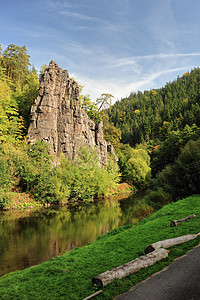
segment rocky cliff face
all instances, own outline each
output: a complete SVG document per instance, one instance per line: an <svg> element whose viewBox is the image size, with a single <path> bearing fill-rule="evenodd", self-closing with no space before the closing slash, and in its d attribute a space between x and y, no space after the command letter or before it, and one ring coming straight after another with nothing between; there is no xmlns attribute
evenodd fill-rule
<svg viewBox="0 0 200 300"><path fill-rule="evenodd" d="M28 141L33 144L37 138L44 141L49 145L50 154L53 155L55 163L60 154L63 152L66 158L72 160L74 159L81 145L84 144L97 148L99 155L99 160L101 165L105 165L107 161L107 153L113 151L112 146L103 139L103 127L101 122L97 125L88 117L86 113L79 105L79 90L78 83L69 77L68 72L59 68L57 64L52 60L44 73L41 79L38 97L31 109L31 120L28 135Z"/></svg>

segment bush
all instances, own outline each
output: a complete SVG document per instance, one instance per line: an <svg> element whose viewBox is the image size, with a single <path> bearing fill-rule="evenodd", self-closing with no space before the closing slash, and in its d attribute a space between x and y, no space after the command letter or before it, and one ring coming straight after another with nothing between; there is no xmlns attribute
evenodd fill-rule
<svg viewBox="0 0 200 300"><path fill-rule="evenodd" d="M67 184L68 178L68 170L70 165L68 161L68 159L67 161L62 153L60 159L60 164L55 168L53 169L52 180L52 184L54 191L55 199L60 203L66 203L68 200L70 195L70 191L69 184Z"/></svg>
<svg viewBox="0 0 200 300"><path fill-rule="evenodd" d="M120 171L122 174L122 178L125 182L126 181L140 189L144 189L146 187L150 184L151 177L150 158L146 150L142 149L134 149L129 146L130 145L125 145L121 148L121 152L119 158L119 163Z"/></svg>
<svg viewBox="0 0 200 300"><path fill-rule="evenodd" d="M0 166L2 171L0 177L0 184L2 188L5 187L3 195L5 199L5 193L10 191L15 190L19 192L30 192L35 199L42 202L51 202L56 200L52 196L53 194L51 184L51 173L52 169L51 162L51 158L48 154L48 150L47 145L38 140L34 145L27 145L24 143L17 147L15 147L11 144L5 144L1 146L0 161Z"/></svg>
<svg viewBox="0 0 200 300"><path fill-rule="evenodd" d="M35 144L31 145L22 144L20 148L15 148L9 145L2 147L0 154L0 169L1 167L0 182L1 189L0 196L0 207L8 205L9 198L7 193L11 191L24 192L29 192L34 199L42 203L67 203L71 197L79 200L90 199L94 197L100 197L106 195L111 187L119 180L119 173L116 162L110 157L106 168L100 168L98 153L91 148L84 146L80 148L79 154L74 161L67 161L63 154L61 155L60 162L56 167L53 167L51 158L48 153L48 148L46 144L38 140Z"/></svg>
<svg viewBox="0 0 200 300"><path fill-rule="evenodd" d="M94 197L100 197L106 195L111 187L119 180L119 173L116 162L115 163L111 157L108 161L107 168L100 168L99 162L98 153L91 148L92 147L82 146L75 160L76 161L68 161L62 153L60 159L60 163L53 171L52 181L54 189L55 196L59 202L65 202L73 198L80 200L90 199Z"/></svg>
<svg viewBox="0 0 200 300"><path fill-rule="evenodd" d="M160 188L164 191L171 195L175 194L174 193L174 188L175 190L174 183L174 173L173 168L171 165L167 165L162 171L158 173L156 179L153 179L152 182L152 187L155 189Z"/></svg>
<svg viewBox="0 0 200 300"><path fill-rule="evenodd" d="M9 165L7 159L6 159L1 156L0 157L0 171L1 169L0 176L0 186L1 188L5 187L9 187L10 185L10 174Z"/></svg>
<svg viewBox="0 0 200 300"><path fill-rule="evenodd" d="M173 200L175 200L191 195L200 193L200 183L199 185L200 179L200 139L196 141L190 140L181 151L178 157L172 165L168 165L159 173L156 178L153 182L153 189L157 188L165 193L170 194Z"/></svg>
<svg viewBox="0 0 200 300"><path fill-rule="evenodd" d="M152 190L147 192L146 197L145 195L144 200L145 204L146 202L150 204L150 206L154 208L154 209L158 209L162 207L164 205L172 201L172 198L170 194L166 192L161 188L160 187L156 190Z"/></svg>
<svg viewBox="0 0 200 300"><path fill-rule="evenodd" d="M148 186L150 182L151 176L151 170L149 166L147 165L145 161L139 158L133 158L130 158L127 163L127 177L128 181L131 181L134 185L140 189L142 189Z"/></svg>
<svg viewBox="0 0 200 300"><path fill-rule="evenodd" d="M173 164L180 154L182 148L186 145L188 141L193 140L197 140L200 136L200 131L198 127L194 124L191 127L187 125L185 126L183 130L171 131L168 135L166 139L162 142L160 147L155 151L152 152L152 175L155 176L157 172L161 171L165 166L169 164Z"/></svg>
<svg viewBox="0 0 200 300"><path fill-rule="evenodd" d="M108 155L108 160L106 168L107 171L114 183L118 183L120 181L121 175L119 172L119 167L116 161L116 159L113 155L109 154Z"/></svg>
<svg viewBox="0 0 200 300"><path fill-rule="evenodd" d="M178 158L175 162L173 166L173 171L174 183L173 183L175 187L174 192L174 197L183 197L188 196L194 194L200 194L200 139L196 141L190 140L182 150Z"/></svg>
<svg viewBox="0 0 200 300"><path fill-rule="evenodd" d="M1 188L0 189L0 208L4 208L8 206L10 204L9 201L9 195L7 191L5 189Z"/></svg>

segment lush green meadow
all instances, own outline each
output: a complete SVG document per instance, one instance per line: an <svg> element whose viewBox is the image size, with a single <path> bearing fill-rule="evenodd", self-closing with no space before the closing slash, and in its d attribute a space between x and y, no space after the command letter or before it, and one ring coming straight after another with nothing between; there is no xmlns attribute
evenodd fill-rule
<svg viewBox="0 0 200 300"><path fill-rule="evenodd" d="M97 291L97 287L92 286L92 277L98 275L107 270L132 260L144 254L144 249L151 243L161 240L191 233L198 233L200 230L200 196L192 196L185 199L166 205L158 211L134 225L121 227L99 237L97 241L82 248L75 248L70 252L41 264L21 271L17 271L3 276L0 280L0 299L46 299L74 299L82 299ZM117 280L103 288L103 294L96 297L98 299L112 299L116 295L126 291L132 286L168 265L176 258L184 254L190 249L200 243L200 236L195 239L182 245L171 248L167 259L139 272L121 280ZM188 216L193 213L197 214L195 218L185 223L181 223L178 227L170 227L170 221Z"/></svg>

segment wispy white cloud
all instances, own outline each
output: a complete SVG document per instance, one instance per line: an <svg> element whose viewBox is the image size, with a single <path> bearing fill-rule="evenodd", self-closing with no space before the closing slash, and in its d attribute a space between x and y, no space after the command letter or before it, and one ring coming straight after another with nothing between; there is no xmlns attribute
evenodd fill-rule
<svg viewBox="0 0 200 300"><path fill-rule="evenodd" d="M140 58L140 56L137 58L146 59L155 59L159 58L164 59L170 58L185 57L196 56L200 56L200 52L196 52L192 53L163 53L151 55L141 56Z"/></svg>
<svg viewBox="0 0 200 300"><path fill-rule="evenodd" d="M149 13L147 19L145 20L146 26L147 29L151 37L153 43L154 42L156 46L159 50L161 50L166 49L170 51L171 50L176 50L179 40L179 33L175 18L174 13L172 6L171 0L159 1L153 0L149 9Z"/></svg>
<svg viewBox="0 0 200 300"><path fill-rule="evenodd" d="M61 9L59 8L70 8L76 6L73 2L73 4L71 3L69 3L69 1L56 0L45 0L45 7L52 8L50 9L54 8L53 9L57 8ZM40 2L41 3L37 4L44 7L44 5Z"/></svg>
<svg viewBox="0 0 200 300"><path fill-rule="evenodd" d="M61 15L64 15L75 19L79 21L92 22L96 29L99 25L100 31L104 31L108 33L113 32L123 32L123 29L121 25L117 23L112 23L106 20L92 16L87 15L79 13L69 10L62 10L58 13ZM91 24L87 24L87 26L85 26L85 29L92 29ZM77 27L77 25L74 26ZM94 27L93 28L94 30Z"/></svg>
<svg viewBox="0 0 200 300"><path fill-rule="evenodd" d="M74 57L77 57L78 60L81 56L82 58L84 57L92 55L94 52L95 51L91 48L86 47L82 44L75 41L70 41L70 42L67 46L65 42L64 43L63 45L65 46L66 45L66 49L74 54Z"/></svg>
<svg viewBox="0 0 200 300"><path fill-rule="evenodd" d="M18 34L19 35L35 39L42 38L44 38L48 36L48 33L42 30L38 30L34 29L33 30L25 28L14 28L17 30Z"/></svg>
<svg viewBox="0 0 200 300"><path fill-rule="evenodd" d="M117 22L113 22L103 17L104 16L103 14L101 18L97 16L93 13L94 14L89 14L89 12L88 7L83 4L80 2L73 2L57 0L53 1L54 0L46 0L47 5L45 6L47 12L48 10L51 15L51 17L57 17L58 19L62 17L62 16L66 16L71 19L74 20L74 27L77 31L77 27L83 30L83 28L88 30L89 29L99 28L100 31L109 32L123 32L124 29L122 25ZM76 21L80 22L84 22L84 26L80 26L76 24ZM44 5L43 7L40 3L40 8L44 10ZM91 28L91 22L93 26ZM84 12L82 11L86 12L88 13L82 13Z"/></svg>
<svg viewBox="0 0 200 300"><path fill-rule="evenodd" d="M110 93L115 97L114 101L121 98L129 96L131 92L136 92L139 90L145 90L153 88L159 88L156 85L156 80L161 76L166 75L170 73L174 73L177 74L182 71L184 72L191 69L191 66L183 66L185 67L180 67L169 69L162 70L157 72L156 71L146 74L141 80L127 81L122 79L117 81L118 80L99 80L86 77L82 77L77 74L72 73L70 77L75 77L79 84L84 86L83 91L84 94L89 94L93 100L93 101L97 98L103 93Z"/></svg>
<svg viewBox="0 0 200 300"><path fill-rule="evenodd" d="M149 61L161 59L163 60L170 59L183 58L200 56L200 52L197 52L193 53L161 53L148 55L136 56L128 57L124 58L114 59L112 60L112 64L109 66L115 68L120 67L126 65L131 65L136 66L138 61Z"/></svg>
<svg viewBox="0 0 200 300"><path fill-rule="evenodd" d="M59 13L59 14L64 15L71 17L76 18L81 21L92 21L96 22L99 21L97 22L101 21L100 19L93 17L82 14L67 10L61 10Z"/></svg>

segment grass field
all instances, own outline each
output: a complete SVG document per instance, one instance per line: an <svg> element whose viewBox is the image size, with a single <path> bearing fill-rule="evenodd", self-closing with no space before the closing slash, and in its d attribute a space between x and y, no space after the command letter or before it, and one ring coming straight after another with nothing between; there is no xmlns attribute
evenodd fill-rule
<svg viewBox="0 0 200 300"><path fill-rule="evenodd" d="M91 279L105 271L134 259L144 254L144 249L151 243L161 240L191 233L198 233L200 230L200 196L192 196L174 203L171 203L134 225L121 227L99 237L97 241L84 247L74 249L70 252L41 264L37 266L7 274L0 278L0 299L20 299L35 300L40 299L51 300L56 299L82 299L97 291L97 287L93 287ZM139 282L168 265L177 257L181 256L200 242L200 236L196 239L178 246L171 248L167 259L124 279L117 280L103 288L103 294L96 297L95 299L111 299L115 296L130 289L130 287ZM181 223L178 227L170 227L170 220L183 218L194 213L197 217L185 223Z"/></svg>

